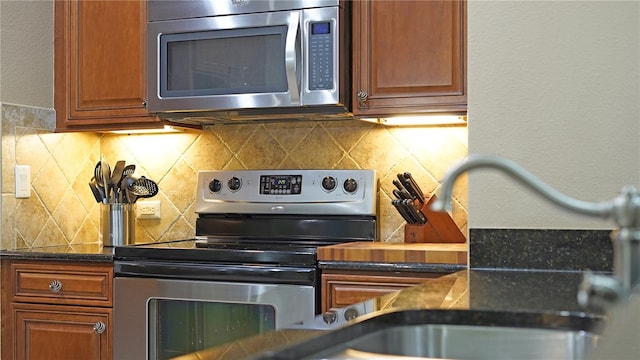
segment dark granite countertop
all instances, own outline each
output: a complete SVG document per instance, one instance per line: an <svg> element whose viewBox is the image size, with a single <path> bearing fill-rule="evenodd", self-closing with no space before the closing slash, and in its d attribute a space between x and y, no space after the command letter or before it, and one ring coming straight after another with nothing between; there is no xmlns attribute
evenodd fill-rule
<svg viewBox="0 0 640 360"><path fill-rule="evenodd" d="M235 342L176 358L182 360L265 358L300 358L302 354L295 349L323 346L332 337L357 336L358 324L378 319L383 323L399 323L408 321L453 322L473 324L478 322L505 323L515 326L530 326L534 324L545 327L597 330L604 324L604 314L596 309L582 309L577 302L577 291L582 278L582 270L589 269L599 272L610 272L612 261L611 247L605 231L517 230L472 229L470 269L461 270L459 266L424 263L420 264L328 261L319 263L322 269L425 272L441 272L442 276L429 280L423 284L369 300L372 310L356 319L347 327L332 331L300 329L281 330L240 340ZM0 251L0 258L61 260L113 261L113 249L94 244L9 251ZM291 349L284 352L275 352L286 348Z"/></svg>
<svg viewBox="0 0 640 360"><path fill-rule="evenodd" d="M263 359L299 359L340 342L359 336L373 327L395 326L399 324L424 323L497 324L519 327L529 326L602 332L606 317L600 309L582 309L577 301L577 294L584 270L590 269L596 272L611 273L613 256L608 230L503 229L471 229L469 241L470 269L452 273L411 288L377 298L373 302L376 306L375 311L358 318L349 326L329 332L316 334L304 341L274 348L265 343L262 352L246 353L245 357ZM373 270L379 264L328 262L320 266L348 270ZM387 269L402 271L404 267L394 264L384 264ZM422 264L422 270L433 268L446 269L432 264ZM415 266L408 271L414 271L421 267ZM212 356L198 359L214 359Z"/></svg>
<svg viewBox="0 0 640 360"><path fill-rule="evenodd" d="M296 352L303 348L310 352L310 346L323 346L330 342L332 337L357 336L356 324L378 318L387 323L400 322L409 319L413 321L454 322L472 324L480 322L501 322L516 326L530 326L534 324L541 327L598 330L603 323L602 313L593 309L586 311L579 306L576 295L583 273L576 271L473 270L462 270L429 280L423 284L385 295L368 301L372 310L350 323L351 330L340 329L331 331L315 330L284 330L240 340L200 352L179 357L174 360L236 359L249 358L279 359L300 358L302 353Z"/></svg>
<svg viewBox="0 0 640 360"><path fill-rule="evenodd" d="M113 262L113 247L105 247L98 243L90 244L63 245L42 247L27 249L5 250L0 250L0 259L34 260L67 261L102 262Z"/></svg>

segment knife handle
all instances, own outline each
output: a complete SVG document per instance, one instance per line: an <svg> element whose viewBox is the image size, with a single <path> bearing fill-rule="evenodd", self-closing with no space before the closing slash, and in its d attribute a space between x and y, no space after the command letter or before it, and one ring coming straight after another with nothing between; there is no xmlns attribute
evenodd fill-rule
<svg viewBox="0 0 640 360"><path fill-rule="evenodd" d="M406 191L405 187L399 179L397 180L395 179L392 181L394 186L400 191Z"/></svg>
<svg viewBox="0 0 640 360"><path fill-rule="evenodd" d="M404 200L405 199L411 199L411 197L409 193L404 189L402 190L394 189L393 192L394 196L396 196L396 198Z"/></svg>
<svg viewBox="0 0 640 360"><path fill-rule="evenodd" d="M403 174L405 179L407 179L410 184L411 187L413 188L420 203L424 204L425 197L423 192L418 184L412 176L410 172L406 172Z"/></svg>
<svg viewBox="0 0 640 360"><path fill-rule="evenodd" d="M401 203L402 200L398 199L394 199L393 201L392 199L392 204L397 210L405 221L410 224L414 222L414 219L407 213L405 208L404 207Z"/></svg>
<svg viewBox="0 0 640 360"><path fill-rule="evenodd" d="M397 182L397 183L401 185L397 185L395 186L400 186L404 189L406 189L413 197L414 195L413 189L410 189L410 185L408 181L407 181L402 173L398 173L397 176L398 181ZM396 179L395 181L394 179L394 186L396 183Z"/></svg>
<svg viewBox="0 0 640 360"><path fill-rule="evenodd" d="M407 200L402 200L402 203L405 207L409 213L411 217L416 221L412 222L415 224L424 224L428 221L427 220L423 213L422 213L420 209L418 209L414 203L414 201L410 199L405 199Z"/></svg>
<svg viewBox="0 0 640 360"><path fill-rule="evenodd" d="M411 199L419 199L419 196L417 192L413 187L410 182L402 173L397 173L397 177L400 182L409 193L411 195Z"/></svg>

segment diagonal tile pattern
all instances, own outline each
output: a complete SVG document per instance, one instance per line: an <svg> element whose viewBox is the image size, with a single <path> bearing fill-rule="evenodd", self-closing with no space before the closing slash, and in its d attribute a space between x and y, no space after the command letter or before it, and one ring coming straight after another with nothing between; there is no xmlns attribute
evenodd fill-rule
<svg viewBox="0 0 640 360"><path fill-rule="evenodd" d="M402 242L404 221L391 205L393 187L392 182L398 172L410 171L428 196L435 193L447 168L467 155L467 127L430 127L390 128L357 121L307 121L295 123L268 123L215 125L199 131L159 135L122 135L91 133L52 133L56 114L51 110L1 103L2 135L2 249L99 242L100 209L88 187L96 162L102 157L112 165L119 159L137 165L136 175L149 177L159 184L160 192L153 200L160 200L162 217L158 220L136 220L136 242L141 243L194 237L196 216L193 211L197 171L217 169L282 169L327 168L375 169L380 183L378 198L379 237L382 242ZM467 230L467 211L466 176L454 187L454 220L464 234ZM15 185L13 167L17 164L29 165L31 169L31 198L17 200L13 194Z"/></svg>
<svg viewBox="0 0 640 360"><path fill-rule="evenodd" d="M335 168L337 163L345 156L345 152L343 148L339 146L323 127L319 126L315 126L309 134L307 134L297 146L293 148L290 154L291 159L297 164L299 168L309 168L313 169L326 168Z"/></svg>

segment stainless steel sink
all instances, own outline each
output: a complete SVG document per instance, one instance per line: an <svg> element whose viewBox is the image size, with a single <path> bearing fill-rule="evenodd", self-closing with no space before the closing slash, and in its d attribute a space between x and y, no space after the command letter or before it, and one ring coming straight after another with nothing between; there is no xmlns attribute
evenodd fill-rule
<svg viewBox="0 0 640 360"><path fill-rule="evenodd" d="M410 358L464 359L586 359L588 354L596 347L597 335L582 331L577 331L491 326L438 324L423 324L425 325L397 326L372 332L315 355L314 357L326 359L361 359Z"/></svg>
<svg viewBox="0 0 640 360"><path fill-rule="evenodd" d="M581 313L559 312L519 312L515 311L414 309L373 313L355 320L353 324L331 331L299 343L268 351L255 358L260 360L341 359L440 359L508 359L512 360L535 359L586 359L595 348L606 324L606 318L600 315Z"/></svg>

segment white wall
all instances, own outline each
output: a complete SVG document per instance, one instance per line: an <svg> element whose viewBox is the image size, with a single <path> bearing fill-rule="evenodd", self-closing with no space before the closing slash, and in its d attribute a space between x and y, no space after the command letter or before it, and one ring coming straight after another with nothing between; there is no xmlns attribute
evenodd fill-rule
<svg viewBox="0 0 640 360"><path fill-rule="evenodd" d="M483 1L471 0L468 5L469 153L495 153L511 158L551 185L570 196L589 201L604 200L614 196L626 184L640 185L640 7L638 1ZM614 225L607 221L575 216L554 207L496 171L476 170L469 176L469 228L540 228L579 229L609 229Z"/></svg>
<svg viewBox="0 0 640 360"><path fill-rule="evenodd" d="M53 9L54 2L50 0L0 0L0 102L47 108L53 108Z"/></svg>

